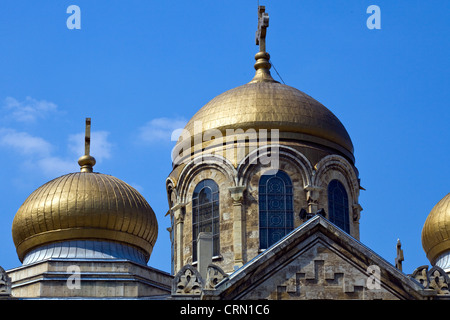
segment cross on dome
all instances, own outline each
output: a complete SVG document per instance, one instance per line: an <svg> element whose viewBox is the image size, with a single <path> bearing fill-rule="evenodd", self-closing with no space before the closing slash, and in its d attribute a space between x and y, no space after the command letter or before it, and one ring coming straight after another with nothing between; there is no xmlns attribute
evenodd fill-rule
<svg viewBox="0 0 450 320"><path fill-rule="evenodd" d="M266 40L265 42L267 28L269 25L269 17L268 13L265 12L265 6L258 6L258 28L256 32L256 45L260 45L260 52L265 52L266 50Z"/></svg>

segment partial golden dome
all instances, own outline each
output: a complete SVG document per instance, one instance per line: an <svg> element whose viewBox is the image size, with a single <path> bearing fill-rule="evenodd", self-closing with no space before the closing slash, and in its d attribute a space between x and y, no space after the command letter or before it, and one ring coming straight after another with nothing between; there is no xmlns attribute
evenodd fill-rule
<svg viewBox="0 0 450 320"><path fill-rule="evenodd" d="M156 217L151 207L139 192L124 182L112 176L98 173L79 172L68 174L50 181L33 192L20 207L14 218L12 229L13 238L19 258L22 262L27 252L39 246L55 242L74 240L95 240L119 242L136 247L144 252L148 259L156 241L158 229Z"/></svg>
<svg viewBox="0 0 450 320"><path fill-rule="evenodd" d="M426 219L422 232L422 242L423 248L431 264L434 265L437 259L444 253L450 250L450 193L449 193L435 205Z"/></svg>

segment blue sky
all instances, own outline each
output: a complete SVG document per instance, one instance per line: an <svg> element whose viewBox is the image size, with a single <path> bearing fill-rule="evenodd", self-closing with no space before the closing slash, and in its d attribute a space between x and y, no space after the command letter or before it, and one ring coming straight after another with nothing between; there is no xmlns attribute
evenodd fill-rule
<svg viewBox="0 0 450 320"><path fill-rule="evenodd" d="M79 170L77 160L82 154L85 117L92 117L92 154L97 160L96 171L116 176L138 189L153 207L159 222L159 237L148 265L170 272L169 218L164 216L168 209L164 182L171 169L171 131L184 125L203 105L222 92L249 82L254 74L254 56L258 49L254 42L257 20L257 1L229 1L73 0L20 1L2 0L0 8L0 163L2 168L0 178L0 265L6 269L20 266L11 237L11 224L16 211L32 191L53 178ZM307 93L328 107L345 125L354 143L356 162L363 188L359 199L363 209L360 222L361 242L394 264L397 238L401 240L405 256L404 271L409 274L418 266L429 264L421 245L421 228L432 207L450 191L449 148L450 55L449 30L450 1L314 0L259 0L271 17L266 44L273 63L285 83ZM381 30L371 30L366 27L367 6L379 5L381 12ZM81 30L68 30L66 8L75 4L81 8Z"/></svg>

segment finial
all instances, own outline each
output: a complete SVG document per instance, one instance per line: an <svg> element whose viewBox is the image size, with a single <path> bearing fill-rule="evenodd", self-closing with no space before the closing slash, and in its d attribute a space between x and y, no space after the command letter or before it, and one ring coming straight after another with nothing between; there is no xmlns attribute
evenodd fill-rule
<svg viewBox="0 0 450 320"><path fill-rule="evenodd" d="M258 28L256 32L256 45L259 45L259 52L255 56L256 64L255 62L254 68L256 69L256 73L254 77L250 83L259 82L263 82L267 81L272 82L277 82L271 77L270 70L271 66L270 62L270 55L266 51L266 37L267 29L269 25L269 15L265 11L265 6L258 6Z"/></svg>
<svg viewBox="0 0 450 320"><path fill-rule="evenodd" d="M260 49L260 52L265 52L266 50L265 42L266 34L267 27L269 26L269 16L265 11L265 6L258 6L258 28L256 32L256 45L259 45Z"/></svg>
<svg viewBox="0 0 450 320"><path fill-rule="evenodd" d="M402 263L404 260L404 256L403 251L401 248L401 243L399 238L397 241L396 249L397 247L397 255L395 259L395 267L401 271L402 271Z"/></svg>
<svg viewBox="0 0 450 320"><path fill-rule="evenodd" d="M93 171L93 166L95 165L96 161L94 157L90 156L90 134L91 122L91 118L86 118L85 139L85 155L79 158L78 163L79 164L81 168L80 172L87 172L92 173Z"/></svg>

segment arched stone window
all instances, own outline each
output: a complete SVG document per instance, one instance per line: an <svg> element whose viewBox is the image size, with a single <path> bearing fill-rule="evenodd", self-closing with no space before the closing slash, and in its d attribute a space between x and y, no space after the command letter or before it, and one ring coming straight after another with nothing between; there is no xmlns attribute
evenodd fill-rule
<svg viewBox="0 0 450 320"><path fill-rule="evenodd" d="M350 226L349 225L349 217L348 196L344 186L337 180L332 180L328 186L328 202L329 220L346 232L349 233Z"/></svg>
<svg viewBox="0 0 450 320"><path fill-rule="evenodd" d="M293 189L291 180L287 174L283 171L279 171L273 175L262 175L259 182L259 217L260 249L266 249L293 230Z"/></svg>
<svg viewBox="0 0 450 320"><path fill-rule="evenodd" d="M220 218L219 213L219 189L217 183L210 179L200 181L195 188L192 199L192 216L193 238L193 261L197 261L197 239L200 232L208 232L212 234L213 238L213 256L219 255L219 247L220 249L219 237L220 233L219 228L219 222Z"/></svg>

